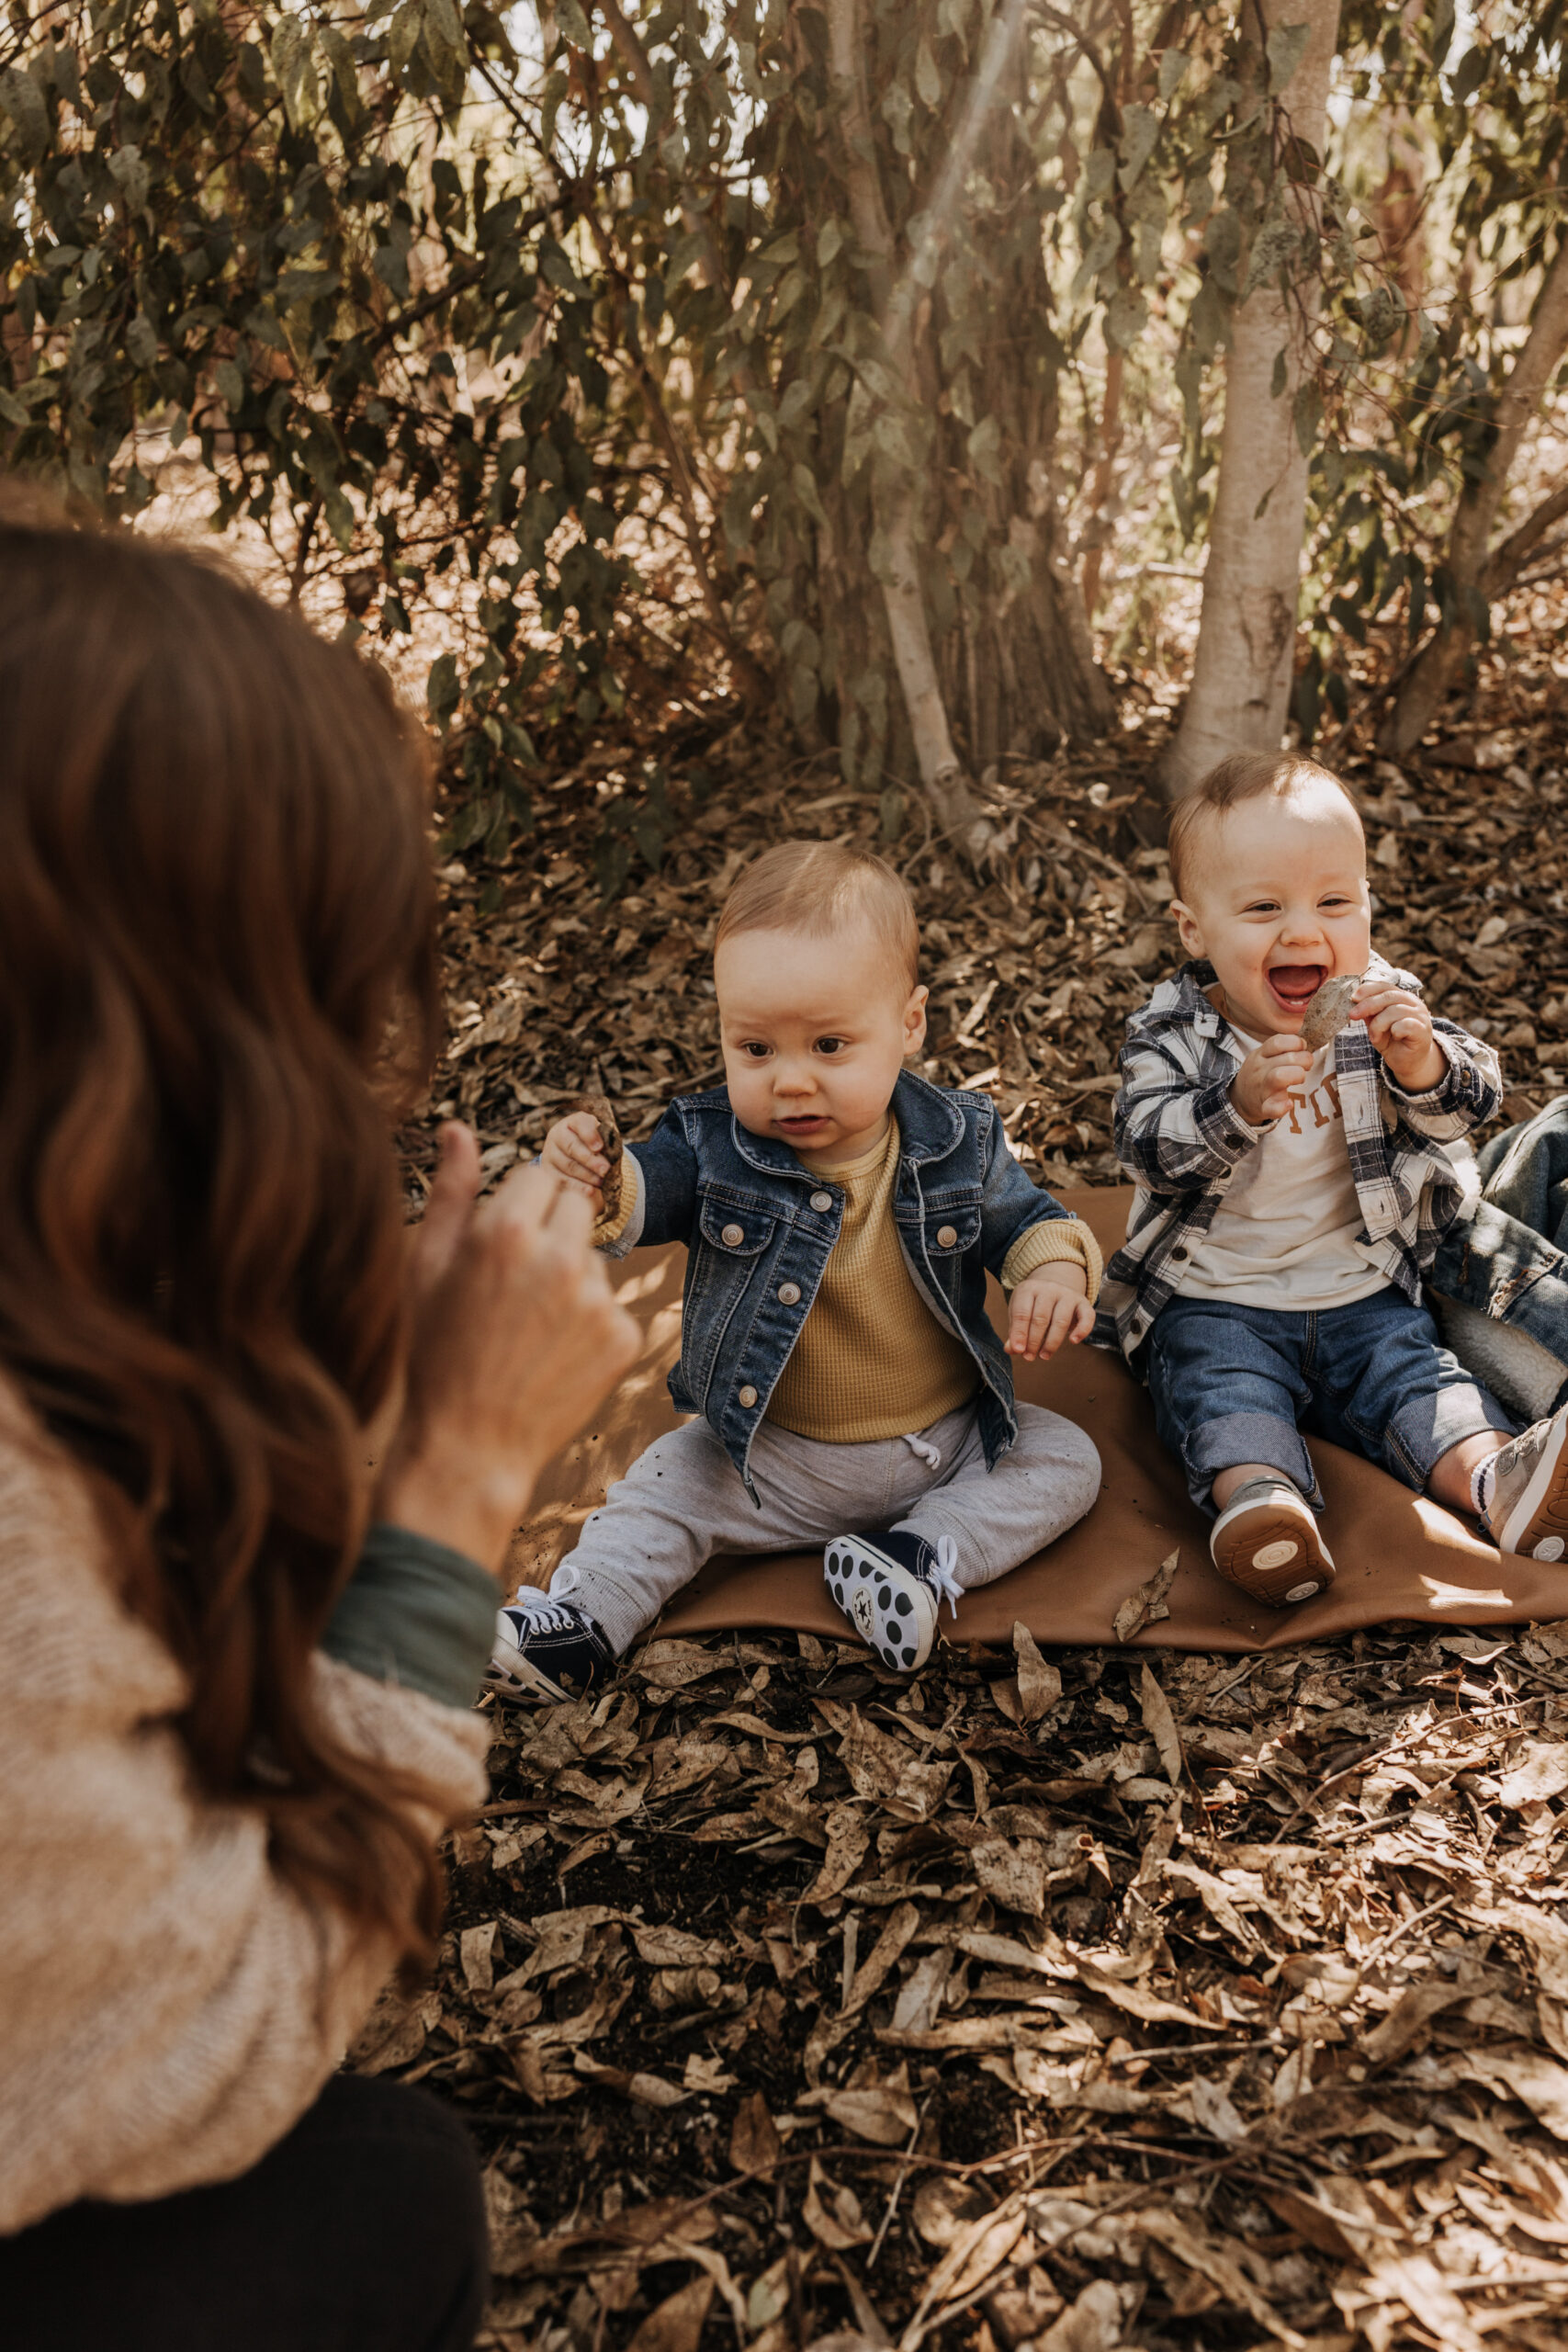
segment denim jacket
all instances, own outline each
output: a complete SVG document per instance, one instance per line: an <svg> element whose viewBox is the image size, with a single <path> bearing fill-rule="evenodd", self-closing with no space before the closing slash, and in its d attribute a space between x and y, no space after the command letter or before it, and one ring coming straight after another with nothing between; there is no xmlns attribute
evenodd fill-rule
<svg viewBox="0 0 1568 2352"><path fill-rule="evenodd" d="M617 1258L636 1246L682 1241L688 1248L680 1363L668 1382L676 1408L705 1416L758 1501L748 1469L751 1443L816 1296L842 1221L843 1188L807 1169L787 1144L744 1130L722 1089L675 1098L648 1141L626 1147L637 1174L637 1198L625 1229L605 1250ZM1031 1227L1068 1215L1050 1194L1036 1187L1011 1154L989 1096L944 1089L906 1071L897 1080L890 1107L901 1137L893 1212L904 1257L919 1291L936 1317L964 1342L980 1374L979 1419L987 1468L1010 1448L1018 1434L1010 1369L985 1306L987 1272L999 1275L1010 1248Z"/></svg>

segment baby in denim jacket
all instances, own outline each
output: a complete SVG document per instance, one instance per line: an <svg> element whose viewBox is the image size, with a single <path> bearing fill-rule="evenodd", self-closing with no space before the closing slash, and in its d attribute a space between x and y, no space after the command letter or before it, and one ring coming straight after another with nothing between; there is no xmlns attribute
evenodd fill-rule
<svg viewBox="0 0 1568 2352"><path fill-rule="evenodd" d="M525 1587L501 1612L490 1682L506 1696L558 1698L592 1686L714 1554L823 1547L828 1591L890 1669L913 1670L929 1656L941 1603L1002 1575L1082 1517L1100 1490L1097 1450L1073 1422L1014 1398L1008 1354L1047 1357L1091 1330L1100 1259L1090 1231L1032 1182L1013 1157L989 1097L936 1087L903 1067L924 1043L927 989L918 984L919 930L907 886L882 858L838 843L793 842L769 850L735 883L718 922L715 976L727 1085L674 1100L649 1140L625 1148L616 1212L605 1220L600 1187L609 1170L596 1121L581 1112L550 1128L543 1163L592 1196L608 1253L678 1240L688 1248L681 1360L669 1383L677 1408L698 1417L654 1442L591 1516L547 1593ZM1005 1350L985 1313L987 1272L1010 1295Z"/></svg>
<svg viewBox="0 0 1568 2352"><path fill-rule="evenodd" d="M1109 1265L1094 1337L1146 1374L1161 1439L1180 1456L1193 1499L1213 1517L1211 1554L1222 1576L1273 1606L1304 1601L1333 1580L1335 1565L1317 1524L1323 1502L1300 1430L1313 1430L1380 1464L1409 1487L1478 1516L1501 1549L1557 1560L1568 1541L1568 1414L1555 1413L1525 1430L1442 1343L1422 1293L1442 1241L1473 1205L1479 1186L1466 1136L1499 1107L1500 1076L1492 1049L1421 1004L1417 982L1372 953L1364 834L1354 803L1336 776L1293 754L1241 754L1223 762L1176 810L1169 835L1175 914L1190 962L1130 1020L1113 1120L1118 1154L1136 1187L1126 1242ZM1346 1027L1315 1048L1301 1035L1307 1007L1322 982L1345 975L1358 980Z"/></svg>

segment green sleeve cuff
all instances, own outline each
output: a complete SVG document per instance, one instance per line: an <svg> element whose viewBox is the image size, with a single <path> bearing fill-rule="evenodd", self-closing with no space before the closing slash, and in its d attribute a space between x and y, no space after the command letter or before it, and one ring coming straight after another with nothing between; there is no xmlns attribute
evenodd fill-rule
<svg viewBox="0 0 1568 2352"><path fill-rule="evenodd" d="M414 1690L446 1705L465 1709L474 1704L492 1645L499 1596L496 1580L468 1555L395 1524L378 1522L368 1530L352 1579L339 1600L321 1645L326 1655L372 1679Z"/></svg>

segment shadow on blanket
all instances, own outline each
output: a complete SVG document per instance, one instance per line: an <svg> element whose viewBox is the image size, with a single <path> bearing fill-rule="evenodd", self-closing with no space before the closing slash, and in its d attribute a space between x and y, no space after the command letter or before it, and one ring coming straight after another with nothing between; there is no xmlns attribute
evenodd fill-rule
<svg viewBox="0 0 1568 2352"><path fill-rule="evenodd" d="M1086 1348L1066 1351L1052 1364L1019 1367L1018 1393L1079 1423L1101 1453L1104 1485L1094 1510L1063 1539L962 1603L955 1629L960 1639L1008 1645L1015 1620L1022 1620L1040 1644L1105 1644L1119 1606L1179 1547L1180 1566L1166 1598L1170 1614L1134 1637L1142 1645L1235 1652L1268 1649L1393 1619L1477 1625L1552 1620L1568 1615L1568 1569L1500 1555L1451 1512L1406 1490L1376 1466L1317 1439L1310 1447L1327 1501L1325 1532L1338 1568L1337 1581L1323 1598L1283 1613L1261 1608L1215 1576L1208 1560L1206 1522L1189 1502L1178 1466L1156 1441L1147 1396L1116 1358ZM545 1585L584 1519L639 1451L676 1422L664 1381L678 1349L684 1250L637 1251L616 1270L620 1295L646 1328L645 1351L592 1429L551 1464L540 1484L533 1521L514 1540L511 1563L518 1579ZM819 1554L716 1558L663 1615L660 1634L683 1635L734 1627L784 1628L844 1639L851 1632L824 1592ZM1130 1192L1108 1189L1063 1195L1064 1204L1089 1223L1108 1258L1122 1238ZM953 1639L954 1621L944 1611L943 1638Z"/></svg>

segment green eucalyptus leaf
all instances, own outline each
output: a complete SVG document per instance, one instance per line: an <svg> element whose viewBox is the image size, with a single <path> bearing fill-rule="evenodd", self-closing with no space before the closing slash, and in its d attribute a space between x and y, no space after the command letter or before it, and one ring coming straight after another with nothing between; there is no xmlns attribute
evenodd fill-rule
<svg viewBox="0 0 1568 2352"><path fill-rule="evenodd" d="M917 47L915 68L915 85L918 95L928 110L934 112L941 105L943 93L942 78L930 40L922 37Z"/></svg>
<svg viewBox="0 0 1568 2352"><path fill-rule="evenodd" d="M1133 289L1124 288L1117 292L1107 306L1103 324L1107 342L1113 349L1127 350L1136 341L1147 322L1149 307L1144 297Z"/></svg>
<svg viewBox="0 0 1568 2352"><path fill-rule="evenodd" d="M1159 116L1153 108L1138 104L1131 104L1124 109L1120 150L1122 158L1119 174L1120 184L1124 191L1131 190L1139 178L1158 140L1161 125Z"/></svg>
<svg viewBox="0 0 1568 2352"><path fill-rule="evenodd" d="M1312 28L1307 22L1274 25L1269 31L1266 43L1269 92L1277 96L1288 88L1302 62L1311 41Z"/></svg>

